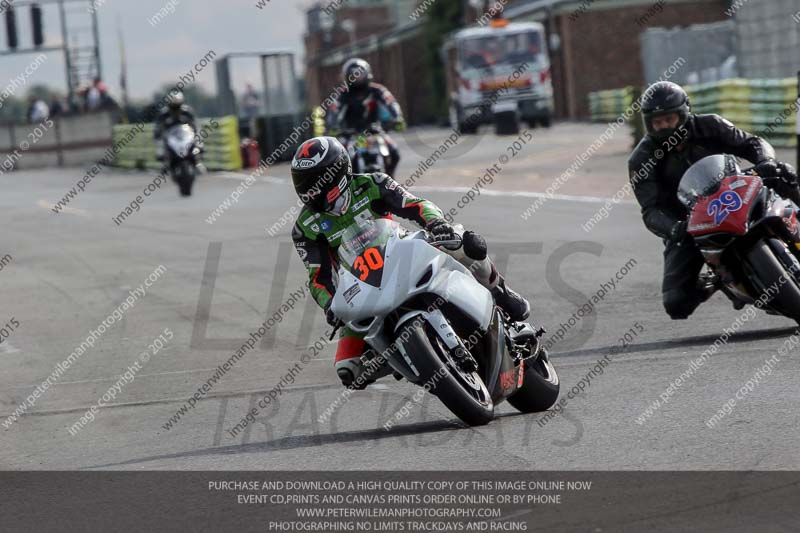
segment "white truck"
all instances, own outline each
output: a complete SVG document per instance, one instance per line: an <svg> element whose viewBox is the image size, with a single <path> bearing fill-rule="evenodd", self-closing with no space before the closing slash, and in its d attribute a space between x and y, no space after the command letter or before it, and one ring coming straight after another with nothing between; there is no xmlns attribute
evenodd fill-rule
<svg viewBox="0 0 800 533"><path fill-rule="evenodd" d="M553 114L553 93L549 59L543 25L535 22L510 23L501 19L492 21L491 26L467 28L456 32L445 42L442 51L446 67L447 89L449 96L449 115L451 126L464 133L475 133L480 124L494 123L497 134L514 134L518 132L520 121L524 120L532 127L539 125L549 128Z"/></svg>

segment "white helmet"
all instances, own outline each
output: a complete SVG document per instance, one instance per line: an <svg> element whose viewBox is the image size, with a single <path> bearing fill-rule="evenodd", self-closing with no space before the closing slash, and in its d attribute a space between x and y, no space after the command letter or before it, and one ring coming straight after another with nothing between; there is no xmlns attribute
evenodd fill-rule
<svg viewBox="0 0 800 533"><path fill-rule="evenodd" d="M184 95L182 91L177 90L175 91L171 91L168 96L167 103L168 107L174 109L180 108L184 104L185 100Z"/></svg>

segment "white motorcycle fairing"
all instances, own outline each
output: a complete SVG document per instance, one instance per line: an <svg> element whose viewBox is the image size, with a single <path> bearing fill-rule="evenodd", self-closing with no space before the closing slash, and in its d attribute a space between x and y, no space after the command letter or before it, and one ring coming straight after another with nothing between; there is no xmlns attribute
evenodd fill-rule
<svg viewBox="0 0 800 533"><path fill-rule="evenodd" d="M384 332L384 319L415 296L425 293L440 297L441 304L446 302L456 307L476 323L480 331L487 332L492 318L494 303L490 292L475 279L466 267L447 254L440 251L425 241L423 232L415 232L404 238L399 238L399 225L388 239L383 258L383 270L378 287L362 281L342 266L338 272L338 287L333 299L331 308L335 315L346 323L353 331L366 334L365 341L378 352L385 353L390 361L394 355L390 349L396 332ZM398 327L414 316L422 315L435 329L444 342L451 348L457 336L445 319L437 304L426 310L412 310L403 315L397 323ZM405 365L391 365L410 381L415 382L417 378L406 354Z"/></svg>

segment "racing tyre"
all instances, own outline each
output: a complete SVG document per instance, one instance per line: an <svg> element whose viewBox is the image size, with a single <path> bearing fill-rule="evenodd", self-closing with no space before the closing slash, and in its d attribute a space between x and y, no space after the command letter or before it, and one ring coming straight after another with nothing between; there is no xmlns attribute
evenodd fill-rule
<svg viewBox="0 0 800 533"><path fill-rule="evenodd" d="M556 371L545 352L538 357L524 361L523 376L523 386L516 392L508 398L508 403L521 412L526 413L544 412L556 403L560 390L560 382Z"/></svg>
<svg viewBox="0 0 800 533"><path fill-rule="evenodd" d="M789 257L794 258L791 254L780 252L786 248L780 240L770 238L759 242L747 253L746 260L750 270L751 280L760 294L770 291L775 291L768 304L785 316L800 322L800 288L791 272L796 266L792 264L783 264Z"/></svg>
<svg viewBox="0 0 800 533"><path fill-rule="evenodd" d="M519 119L517 111L502 111L495 114L494 118L495 120L495 133L498 135L515 135L519 133Z"/></svg>
<svg viewBox="0 0 800 533"><path fill-rule="evenodd" d="M494 418L494 405L489 392L477 372L467 373L461 369L445 348L441 340L427 323L421 324L412 324L402 329L398 339L408 338L403 344L405 351L411 358L420 375L420 386L424 386L433 394L453 413L468 426L481 426L489 423Z"/></svg>
<svg viewBox="0 0 800 533"><path fill-rule="evenodd" d="M463 112L460 107L455 104L451 104L449 111L449 120L451 127L463 134L475 134L478 130L478 124L474 117L471 118L473 119L469 124L464 121Z"/></svg>
<svg viewBox="0 0 800 533"><path fill-rule="evenodd" d="M187 197L192 194L192 189L195 178L194 170L188 161L184 161L178 169L178 176L177 178L179 189L181 196Z"/></svg>

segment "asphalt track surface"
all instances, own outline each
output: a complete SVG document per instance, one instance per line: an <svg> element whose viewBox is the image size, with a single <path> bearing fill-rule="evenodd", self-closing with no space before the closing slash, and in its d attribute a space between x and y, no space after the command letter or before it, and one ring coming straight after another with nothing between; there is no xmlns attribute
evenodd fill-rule
<svg viewBox="0 0 800 533"><path fill-rule="evenodd" d="M19 323L0 346L0 412L3 420L160 265L167 267L159 279L38 399L28 413L1 431L0 469L9 470L665 470L796 470L800 399L797 393L799 350L787 352L712 429L705 425L778 351L794 330L794 322L758 312L704 365L692 373L649 419L638 418L742 313L717 294L688 321L670 321L663 311L660 295L661 242L646 231L630 195L588 233L581 227L624 183L628 138L621 133L594 155L558 193L566 197L548 201L525 221L520 215L604 128L585 124L561 124L548 131L533 130L534 138L473 201L459 210L457 220L483 234L500 259L510 284L532 301L534 319L552 333L628 263L627 272L552 350L564 397L606 355L611 362L555 417L539 424L545 415L521 415L503 403L494 422L482 428L464 428L436 399L426 396L389 432L382 427L418 390L390 378L354 395L328 422L318 418L343 391L332 369L333 345L305 366L249 428L233 438L228 431L282 379L307 348L327 331L322 313L304 299L271 332L269 350L258 344L170 429L163 427L182 405L306 279L301 262L289 245L289 223L272 238L265 232L295 203L284 164L268 171L270 178L258 179L213 225L205 220L239 184L237 176L218 172L201 178L191 199L180 199L171 183L146 199L140 210L118 226L112 220L152 179L146 174L105 170L60 214L50 209L83 174L83 169L23 170L0 176L3 229L0 255L13 257L0 271L0 324ZM417 191L446 209L454 206L515 139L485 134L471 150L438 163L415 184ZM175 336L74 436L68 431L167 327ZM401 183L448 133L434 129L409 132L400 140L404 158L397 176ZM635 330L631 345L622 350L620 337Z"/></svg>

